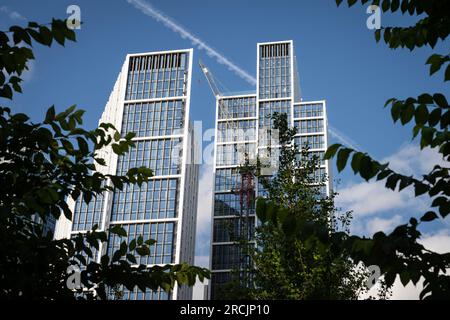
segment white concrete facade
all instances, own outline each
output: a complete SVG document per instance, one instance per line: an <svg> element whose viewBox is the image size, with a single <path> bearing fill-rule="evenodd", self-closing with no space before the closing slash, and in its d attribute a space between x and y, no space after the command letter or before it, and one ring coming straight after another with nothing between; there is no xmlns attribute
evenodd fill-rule
<svg viewBox="0 0 450 320"><path fill-rule="evenodd" d="M158 250L164 250L164 263L155 263L160 265L168 263L175 264L186 262L192 266L194 262L198 185L199 165L195 164L193 151L195 147L193 128L189 119L193 53L193 49L187 49L133 54L128 54L117 79L99 123L112 123L123 135L127 129L126 124L127 119L123 119L126 106L129 113L136 112L128 118L135 122L139 115L140 129L145 128L133 139L136 143L135 160L130 154L128 159L130 163L134 160L146 165L146 157L153 157L151 166L148 159L148 167L155 165L154 176L150 179L154 185L153 194L148 190L135 191L138 196L146 196L145 208L138 213L128 212L115 216L117 210L114 206L119 200L114 201L115 197L119 197L120 192L106 192L103 196L101 213L94 222L99 223L100 230L108 230L109 226L116 224L136 228L140 227L150 229L155 225L171 224L170 235L174 237L158 247L158 242L151 250L155 250L155 260L159 259ZM69 199L68 203L74 215L73 222L62 217L56 224L55 238L68 238L77 233L87 231L91 228L74 227L77 213L75 200ZM160 299L192 299L192 287L182 287L176 286L170 295L129 293L129 299ZM102 167L98 166L97 170L105 174L119 174L121 161L125 162L126 158L113 153L110 146L100 151L100 156L106 160L107 166ZM170 157L168 149L139 150L141 142L143 146L163 144L170 142ZM173 181L177 185L175 196L168 190L156 190L156 185L169 184ZM181 118L177 120L180 128L172 132L165 130L164 124L177 123L173 118L177 116ZM157 206L160 211L156 218L146 205L155 207L155 193L159 196ZM110 243L100 246L100 252L104 254L108 253ZM166 159L175 160L177 151L179 155L176 166L166 163ZM152 113L155 123L144 115L150 115L150 105L153 109ZM160 212L175 212L165 218ZM176 111L164 110L164 106L170 106ZM93 222L87 223L84 216L84 226L91 226ZM146 113L136 110L145 107ZM157 122L158 130L152 131ZM166 118L157 118L164 113ZM142 203L137 202L137 206L143 207ZM164 233L164 241L169 236ZM131 128L134 123L127 123ZM177 172L170 172L174 167ZM98 261L101 255L97 255ZM95 216L95 212L90 215Z"/></svg>

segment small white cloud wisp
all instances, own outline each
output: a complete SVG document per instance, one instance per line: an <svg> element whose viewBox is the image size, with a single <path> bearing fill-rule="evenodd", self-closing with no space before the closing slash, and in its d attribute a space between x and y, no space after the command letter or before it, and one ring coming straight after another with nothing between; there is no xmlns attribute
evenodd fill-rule
<svg viewBox="0 0 450 320"><path fill-rule="evenodd" d="M200 50L206 51L207 55L215 59L219 63L226 66L237 75L252 85L256 85L256 79L247 72L239 67L219 52L195 35L190 32L179 24L174 20L153 7L151 4L142 0L127 0L127 2L133 5L144 14L163 24L174 32L178 33L183 39L189 39L193 45L197 47Z"/></svg>
<svg viewBox="0 0 450 320"><path fill-rule="evenodd" d="M12 10L6 6L0 6L0 12L4 13L4 14L8 15L11 20L26 20L26 18L16 11Z"/></svg>

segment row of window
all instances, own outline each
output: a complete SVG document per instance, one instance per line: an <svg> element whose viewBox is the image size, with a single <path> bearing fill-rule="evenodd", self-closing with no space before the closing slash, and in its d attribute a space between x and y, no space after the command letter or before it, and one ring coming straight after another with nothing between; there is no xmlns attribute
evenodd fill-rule
<svg viewBox="0 0 450 320"><path fill-rule="evenodd" d="M188 53L184 52L180 52L176 53L168 53L158 54L139 56L134 56L130 57L129 66L129 71L139 71L146 70L163 69L186 68L187 64L187 59Z"/></svg>
<svg viewBox="0 0 450 320"><path fill-rule="evenodd" d="M323 104L297 104L295 105L294 106L294 118L319 117L323 117Z"/></svg>
<svg viewBox="0 0 450 320"><path fill-rule="evenodd" d="M287 120L289 124L291 118L290 105L290 101L271 101L269 102L264 102L260 103L259 108L259 128L266 127L273 127L273 120L271 117L275 112L279 113L283 113L287 114Z"/></svg>
<svg viewBox="0 0 450 320"><path fill-rule="evenodd" d="M241 98L227 98L219 100L218 111L218 119L240 118L249 117L256 117L256 97L243 97Z"/></svg>
<svg viewBox="0 0 450 320"><path fill-rule="evenodd" d="M224 285L232 280L232 277L230 272L215 272L211 274L211 300L221 299L223 292L222 290Z"/></svg>
<svg viewBox="0 0 450 320"><path fill-rule="evenodd" d="M141 185L141 187L135 184L124 185L123 190L116 190L114 197L111 217L112 221L136 220L147 219L152 219L173 218L177 216L176 212L178 179L155 179Z"/></svg>
<svg viewBox="0 0 450 320"><path fill-rule="evenodd" d="M143 103L127 104L124 105L124 110L122 126L122 134L124 135L130 132L135 132L137 137L161 136L164 135L179 134L183 126L183 110L184 106L182 100L175 100L174 101L170 101Z"/></svg>
<svg viewBox="0 0 450 320"><path fill-rule="evenodd" d="M238 121L217 122L217 141L221 142L244 141L255 140L256 138L256 120L242 120Z"/></svg>
<svg viewBox="0 0 450 320"><path fill-rule="evenodd" d="M213 242L227 242L243 240L247 239L250 240L254 239L255 221L254 217L249 217L247 218L236 218L218 219L214 219L213 228Z"/></svg>
<svg viewBox="0 0 450 320"><path fill-rule="evenodd" d="M299 133L323 133L324 131L324 120L322 119L313 119L309 120L304 120L294 121L294 125L297 129L298 134Z"/></svg>
<svg viewBox="0 0 450 320"><path fill-rule="evenodd" d="M295 143L300 147L298 148L302 148L306 146L310 149L321 149L325 148L325 139L324 135L309 135L307 136L303 136L295 137Z"/></svg>
<svg viewBox="0 0 450 320"><path fill-rule="evenodd" d="M245 163L247 159L256 159L256 145L253 143L249 144L245 143L240 143L238 144L217 145L217 152L216 165L218 166L241 165Z"/></svg>
<svg viewBox="0 0 450 320"><path fill-rule="evenodd" d="M260 58L284 56L289 56L290 47L290 43L278 43L276 44L269 44L261 45L260 48Z"/></svg>
<svg viewBox="0 0 450 320"><path fill-rule="evenodd" d="M136 57L132 57L130 61L130 69L128 75L126 94L126 100L157 98L180 96L184 95L186 78L187 60L187 53L178 53L176 54L167 54Z"/></svg>
<svg viewBox="0 0 450 320"><path fill-rule="evenodd" d="M151 239L156 240L156 243L150 246L150 254L147 256L141 256L135 251L131 252L135 257L138 264L165 264L174 262L175 246L174 236L175 232L175 222L159 222L157 223L149 223L127 224L120 225L127 233L127 238L125 239L115 234L110 234L108 246L108 255L112 256L116 250L118 250L122 241L125 241L129 244L132 240L142 236L144 241Z"/></svg>
<svg viewBox="0 0 450 320"><path fill-rule="evenodd" d="M135 141L135 148L132 148L127 154L120 156L119 155L117 175L125 175L130 168L132 168L144 166L151 169L154 175L171 175L180 174L180 168L179 164L181 160L181 155L182 139L174 138L170 139L159 139L143 141Z"/></svg>
<svg viewBox="0 0 450 320"><path fill-rule="evenodd" d="M241 206L240 203L240 198L239 194L231 193L219 193L215 194L214 205L214 216L239 215ZM253 208L254 211L254 205Z"/></svg>
<svg viewBox="0 0 450 320"><path fill-rule="evenodd" d="M91 230L96 223L100 228L102 221L102 217L104 201L104 196L100 194L92 198L88 205L84 200L82 196L79 196L75 204L72 223L72 230L74 231Z"/></svg>
<svg viewBox="0 0 450 320"><path fill-rule="evenodd" d="M238 185L239 182L240 185L240 175L237 168L225 168L223 169L216 169L215 180L215 190L218 191L226 191L234 189L236 189Z"/></svg>
<svg viewBox="0 0 450 320"><path fill-rule="evenodd" d="M297 160L300 161L310 161L313 159L317 159L315 160L319 163L317 164L323 165L325 164L324 155L325 152L323 151L312 151L308 152L305 158L303 158L303 154L301 153L298 154Z"/></svg>
<svg viewBox="0 0 450 320"><path fill-rule="evenodd" d="M213 245L212 256L212 270L221 270L238 268L240 264L240 257L241 259L240 251L241 251L238 245L231 244L229 245Z"/></svg>
<svg viewBox="0 0 450 320"><path fill-rule="evenodd" d="M310 176L314 183L323 183L328 178L326 173L326 169L324 168L317 168Z"/></svg>
<svg viewBox="0 0 450 320"><path fill-rule="evenodd" d="M277 54L277 44L273 49L269 46L265 46L261 48L262 51L269 50L269 51L275 49L275 52L261 57L259 63L259 98L261 99L285 97L289 97L291 94L291 67L290 58L283 54Z"/></svg>
<svg viewBox="0 0 450 320"><path fill-rule="evenodd" d="M123 287L115 291L112 289L110 289L109 294L109 299L112 300L170 300L171 296L171 293L168 293L161 289L156 290L156 291L148 289L144 292L140 290L136 287L135 289L131 291Z"/></svg>

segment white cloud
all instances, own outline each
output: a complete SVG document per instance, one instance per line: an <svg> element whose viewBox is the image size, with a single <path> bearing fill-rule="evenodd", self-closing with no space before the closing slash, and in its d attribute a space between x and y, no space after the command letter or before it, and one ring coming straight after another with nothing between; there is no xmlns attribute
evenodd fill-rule
<svg viewBox="0 0 450 320"><path fill-rule="evenodd" d="M385 188L384 182L377 181L379 182L372 181L374 182L363 182L351 185L340 190L338 190L339 195L337 197L336 201L338 205L346 210L354 210L354 217L361 216L365 216L393 209L403 208L409 205L414 195L409 190L399 193Z"/></svg>
<svg viewBox="0 0 450 320"><path fill-rule="evenodd" d="M369 182L364 181L357 183L353 183L343 187L341 190L337 190L339 194L336 199L336 204L344 210L353 210L354 219L351 228L352 233L372 236L376 231L390 232L396 226L402 223L406 223L411 217L423 212L427 211L430 205L430 200L425 196L419 197L415 197L413 188L411 187L404 189L400 192L385 188L385 181L377 181L373 180ZM389 162L389 166L395 171L407 175L412 175L419 177L423 174L427 173L437 164L444 165L444 162L440 154L434 149L426 148L421 151L419 146L412 144L406 144L399 148L397 152L382 159L381 163Z"/></svg>
<svg viewBox="0 0 450 320"><path fill-rule="evenodd" d="M399 173L406 175L415 175L416 177L420 177L420 175L428 173L434 166L438 164L442 166L446 166L446 162L443 159L442 155L437 152L436 149L432 149L428 147L421 150L418 145L408 144L402 147L399 151L392 155L387 157L380 162L389 162L389 167Z"/></svg>
<svg viewBox="0 0 450 320"><path fill-rule="evenodd" d="M396 211L400 209L405 212L409 209L414 212L426 210L429 205L424 197L420 197L416 198L411 187L405 189L400 192L385 188L385 181L377 181L373 180L369 182L363 182L351 184L346 186L340 190L336 200L337 204L345 210L353 210L355 218L383 213L383 212ZM395 171L407 175L414 175L418 177L423 174L429 172L435 164L445 165L442 158L435 149L426 148L421 151L418 145L408 144L402 147L395 153L381 160L381 163L389 162L389 166Z"/></svg>
<svg viewBox="0 0 450 320"><path fill-rule="evenodd" d="M211 229L212 198L213 182L213 169L211 165L203 165L199 181L198 203L197 220L197 240L200 237L204 239L205 236L209 236Z"/></svg>
<svg viewBox="0 0 450 320"><path fill-rule="evenodd" d="M440 253L445 253L450 252L450 234L449 230L442 229L433 234L424 234L422 238L418 241L421 243L428 249ZM392 288L392 294L390 298L392 300L419 300L419 295L423 288L423 278L421 278L415 286L412 282L408 282L407 286L403 286L398 276L397 277ZM370 289L368 293L361 296L362 300L366 298L370 295L375 296L380 285L376 285Z"/></svg>
<svg viewBox="0 0 450 320"><path fill-rule="evenodd" d="M195 265L198 266L209 268L209 258L211 231L211 221L213 194L213 169L212 165L202 165L199 183L198 201L197 222L196 248ZM193 289L193 300L204 300L204 293L206 281L202 283L198 279Z"/></svg>
<svg viewBox="0 0 450 320"><path fill-rule="evenodd" d="M433 234L424 234L422 238L418 241L423 244L422 245L428 249L438 253L445 253L450 252L450 231L447 229L443 229Z"/></svg>
<svg viewBox="0 0 450 320"><path fill-rule="evenodd" d="M4 13L4 14L8 15L8 17L12 20L27 20L25 17L16 11L12 10L6 6L1 6L0 8L0 12Z"/></svg>
<svg viewBox="0 0 450 320"><path fill-rule="evenodd" d="M390 232L393 228L399 225L402 221L402 219L400 215L396 215L390 218L381 218L377 217L372 219L367 222L366 228L369 234L373 234L379 231L382 231L386 233Z"/></svg>
<svg viewBox="0 0 450 320"><path fill-rule="evenodd" d="M197 278L197 281L193 288L193 300L204 300L205 298L204 293L205 295L205 287L208 283L208 281L206 278L203 283L202 281L201 283ZM209 268L209 254L205 255L199 255L195 257L195 265L198 266L202 267Z"/></svg>
<svg viewBox="0 0 450 320"><path fill-rule="evenodd" d="M447 229L442 229L433 234L424 234L419 241L423 246L429 250L439 253L446 253L450 252L450 231ZM423 287L423 280L422 278L415 287L411 282L405 287L403 286L398 277L397 278L393 287L393 294L391 299L395 300L398 299L402 300L419 299L419 294Z"/></svg>

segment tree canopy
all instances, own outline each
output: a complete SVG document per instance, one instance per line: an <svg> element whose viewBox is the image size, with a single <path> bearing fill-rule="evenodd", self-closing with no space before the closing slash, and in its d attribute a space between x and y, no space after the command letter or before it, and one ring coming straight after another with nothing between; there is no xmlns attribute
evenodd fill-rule
<svg viewBox="0 0 450 320"><path fill-rule="evenodd" d="M132 168L123 176L101 173L98 168L107 164L100 152L106 148L120 157L134 147L134 133L123 136L112 124L103 123L93 130L86 130L82 127L84 111L73 106L58 114L53 106L48 109L42 122L34 123L24 113L13 113L10 108L1 106L0 111L0 274L0 299L36 299L40 300L83 299L109 299L112 292L125 288L131 291L137 287L140 291L163 289L170 293L175 284L193 286L198 276L201 281L210 274L208 270L184 264L171 264L150 267L137 263L137 257L149 255L154 248L155 241L141 236L128 242L125 229L117 225L107 230L100 230L96 224L90 232L79 234L71 239L54 240L51 234L44 232L44 226L51 219L57 219L62 215L71 220L74 214L66 203L69 197L75 200L81 197L86 203L108 191L121 190L125 184L144 185L151 177L153 172L147 167ZM27 69L27 62L34 58L31 48L33 41L51 47L53 40L63 46L66 40L75 41L75 33L67 27L65 21L53 19L50 28L31 21L26 28L14 26L7 32L0 32L0 97L13 99L13 92L22 92L20 85L22 72ZM98 262L94 257L99 250L99 244L108 241L109 234L116 234L121 240L119 248L110 254L102 254ZM80 270L80 284L75 287L68 285L74 270Z"/></svg>

